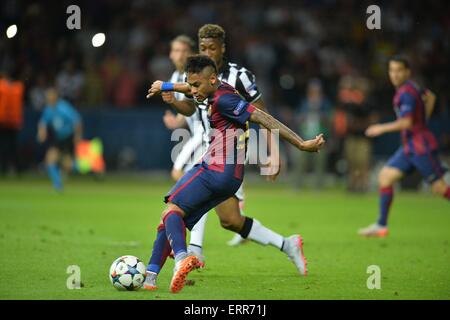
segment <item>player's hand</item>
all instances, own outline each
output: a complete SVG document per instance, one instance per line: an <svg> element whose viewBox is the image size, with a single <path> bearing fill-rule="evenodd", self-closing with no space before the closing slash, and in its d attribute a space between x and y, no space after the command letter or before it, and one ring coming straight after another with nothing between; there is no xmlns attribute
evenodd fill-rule
<svg viewBox="0 0 450 320"><path fill-rule="evenodd" d="M377 124L369 126L366 130L365 133L365 135L368 137L376 137L381 135L384 133L382 125L378 124Z"/></svg>
<svg viewBox="0 0 450 320"><path fill-rule="evenodd" d="M424 94L422 94L422 99L424 100L425 104L428 104L434 106L436 99L436 95L430 90L426 90Z"/></svg>
<svg viewBox="0 0 450 320"><path fill-rule="evenodd" d="M165 125L168 129L174 130L174 129L178 128L178 122L176 116L171 112L167 110L164 115L163 117L163 121Z"/></svg>
<svg viewBox="0 0 450 320"><path fill-rule="evenodd" d="M153 83L151 87L148 91L148 93L146 97L147 99L161 93L163 81L158 80L154 82Z"/></svg>
<svg viewBox="0 0 450 320"><path fill-rule="evenodd" d="M162 92L161 95L164 102L168 104L172 104L176 101L174 92Z"/></svg>
<svg viewBox="0 0 450 320"><path fill-rule="evenodd" d="M319 152L320 148L321 149L325 142L325 140L323 136L323 134L319 134L313 139L304 141L301 145L301 149L302 151L313 152Z"/></svg>

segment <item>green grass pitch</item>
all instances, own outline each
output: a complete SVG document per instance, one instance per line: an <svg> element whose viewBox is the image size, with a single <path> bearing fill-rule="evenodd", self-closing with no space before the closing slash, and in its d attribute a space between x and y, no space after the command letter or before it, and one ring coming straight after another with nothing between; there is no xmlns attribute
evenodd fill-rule
<svg viewBox="0 0 450 320"><path fill-rule="evenodd" d="M430 195L401 192L396 194L391 214L391 235L385 239L363 239L356 236L356 229L375 221L378 199L375 193L364 195L350 195L340 190L317 192L308 191L296 192L281 184L264 183L246 186L246 214L257 218L268 227L285 235L300 233L304 236L309 273L307 277L300 277L289 260L278 250L249 243L237 248L229 248L225 243L233 234L221 228L214 212L209 213L205 241L206 269L190 273L189 279L195 280L195 284L174 295L168 291L174 261L168 260L160 276L158 291L119 292L109 283L108 272L113 259L126 254L136 255L147 264L163 205L162 197L170 189L171 183L131 179L107 179L101 183L87 179L73 179L67 183L65 194L55 194L46 179L24 177L18 180L6 179L0 181L0 246L1 250L0 299L278 299L450 299L450 207L448 202ZM68 290L65 284L69 276L66 272L68 265L78 265L81 269L82 289ZM381 268L381 289L368 290L367 285L367 267L375 264Z"/></svg>

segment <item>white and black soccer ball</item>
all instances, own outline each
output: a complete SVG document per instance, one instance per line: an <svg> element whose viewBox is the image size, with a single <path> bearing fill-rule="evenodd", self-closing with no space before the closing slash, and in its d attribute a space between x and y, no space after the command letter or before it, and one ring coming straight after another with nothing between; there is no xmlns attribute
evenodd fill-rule
<svg viewBox="0 0 450 320"><path fill-rule="evenodd" d="M130 255L126 255L120 257L113 262L110 268L109 276L112 284L116 289L121 290L126 290L130 291L137 290L142 286L145 279L146 268L144 263L140 261L137 257Z"/></svg>

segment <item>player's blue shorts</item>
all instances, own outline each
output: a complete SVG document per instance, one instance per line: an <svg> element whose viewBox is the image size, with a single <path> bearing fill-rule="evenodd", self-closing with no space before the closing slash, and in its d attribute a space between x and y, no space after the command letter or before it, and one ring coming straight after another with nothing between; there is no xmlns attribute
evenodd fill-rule
<svg viewBox="0 0 450 320"><path fill-rule="evenodd" d="M423 155L413 155L415 154L405 155L403 147L400 147L392 157L388 161L385 166L396 168L405 173L410 173L415 169L419 171L422 176L428 183L432 183L438 180L445 174L446 170L442 165L438 157L437 151L427 153Z"/></svg>
<svg viewBox="0 0 450 320"><path fill-rule="evenodd" d="M235 178L232 173L227 171L223 173L207 169L207 164L203 163L199 163L191 169L181 178L164 198L165 203L171 202L181 208L185 213L184 221L187 228L191 230L195 224L199 221L202 216L222 202L233 196L240 187L242 180Z"/></svg>

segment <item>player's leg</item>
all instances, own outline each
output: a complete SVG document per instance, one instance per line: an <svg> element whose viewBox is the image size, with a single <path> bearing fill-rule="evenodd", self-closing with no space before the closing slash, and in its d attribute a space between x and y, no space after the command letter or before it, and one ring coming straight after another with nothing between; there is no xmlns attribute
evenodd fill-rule
<svg viewBox="0 0 450 320"><path fill-rule="evenodd" d="M431 184L432 189L433 193L437 194L449 200L450 200L450 187L445 181L443 177L446 171L439 158L437 152L431 152L424 155L416 156L413 158L413 162L416 168L421 174L426 181Z"/></svg>
<svg viewBox="0 0 450 320"><path fill-rule="evenodd" d="M379 191L379 217L376 223L369 226L358 231L358 234L362 236L373 237L384 237L388 235L387 223L391 205L393 200L394 192L393 187L394 183L402 178L405 172L408 172L413 169L413 165L411 162L409 157L405 155L401 147L388 161L386 165L381 170L378 177Z"/></svg>
<svg viewBox="0 0 450 320"><path fill-rule="evenodd" d="M59 150L54 146L52 146L47 150L45 160L46 164L47 172L52 182L54 188L58 191L62 191L63 187L60 170L58 163L60 155L60 154Z"/></svg>
<svg viewBox="0 0 450 320"><path fill-rule="evenodd" d="M271 245L287 254L289 258L296 266L300 274L307 275L306 260L303 253L303 242L301 236L295 235L286 238L262 225L258 220L247 217L240 214L239 205L239 201L234 195L215 207L216 213L218 214L221 224L224 228L238 233L245 239L251 240L263 245Z"/></svg>
<svg viewBox="0 0 450 320"><path fill-rule="evenodd" d="M188 248L188 252L192 253L197 256L200 261L200 266L202 269L205 265L205 259L203 255L203 243L206 223L208 214L204 214L200 220L195 224L190 233L190 240Z"/></svg>
<svg viewBox="0 0 450 320"><path fill-rule="evenodd" d="M235 196L239 201L239 208L241 216L245 216L244 209L245 202L245 198L243 186L243 182L240 187L236 193L235 192ZM228 245L233 246L237 246L246 242L247 240L242 237L239 233L235 233L232 239L227 242Z"/></svg>
<svg viewBox="0 0 450 320"><path fill-rule="evenodd" d="M144 289L149 290L156 290L157 288L156 279L157 281L157 276L162 268L168 256L171 251L170 245L167 239L165 225L161 222L157 229L157 235L155 240L153 246L151 257L147 266L146 273L146 278L144 284Z"/></svg>
<svg viewBox="0 0 450 320"><path fill-rule="evenodd" d="M198 267L198 261L197 257L187 254L185 231L186 227L191 229L205 211L200 210L203 204L209 200L211 193L207 186L203 177L201 176L205 169L201 166L196 166L185 174L175 185L165 198L165 201L168 205L162 216L162 225L158 228L158 232L151 258L147 269L149 278L148 285L151 288L161 267L171 249L174 253L175 259L175 266L174 273L171 284L171 292L177 292L183 288L185 279L188 273L194 268ZM170 245L170 249L165 248L167 240Z"/></svg>

